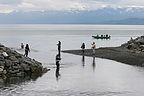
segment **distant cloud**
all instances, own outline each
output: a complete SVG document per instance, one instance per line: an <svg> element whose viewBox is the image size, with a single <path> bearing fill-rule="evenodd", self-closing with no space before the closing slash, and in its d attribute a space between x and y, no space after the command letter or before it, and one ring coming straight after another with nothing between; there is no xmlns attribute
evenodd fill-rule
<svg viewBox="0 0 144 96"><path fill-rule="evenodd" d="M95 10L104 8L108 7L115 8L129 8L127 9L134 8L144 8L144 0L0 0L0 13L9 13L15 11L42 11L51 10L64 11L68 10L66 11L75 10Z"/></svg>
<svg viewBox="0 0 144 96"><path fill-rule="evenodd" d="M19 5L18 6L19 9L23 9L32 8L37 8L31 3L23 3L25 2L22 3Z"/></svg>
<svg viewBox="0 0 144 96"><path fill-rule="evenodd" d="M15 10L11 10L7 9L9 10L0 10L0 13L10 13L14 11Z"/></svg>
<svg viewBox="0 0 144 96"><path fill-rule="evenodd" d="M0 4L1 4L14 5L16 5L22 3L23 0L0 0Z"/></svg>
<svg viewBox="0 0 144 96"><path fill-rule="evenodd" d="M85 10L85 5L82 3L78 1L74 0L24 0L24 2L32 4L35 6L35 9L32 8L31 10Z"/></svg>

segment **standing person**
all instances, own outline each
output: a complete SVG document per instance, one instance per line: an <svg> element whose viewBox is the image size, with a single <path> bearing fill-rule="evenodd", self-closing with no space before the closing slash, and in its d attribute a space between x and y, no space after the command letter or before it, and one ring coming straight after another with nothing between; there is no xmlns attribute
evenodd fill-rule
<svg viewBox="0 0 144 96"><path fill-rule="evenodd" d="M61 42L59 40L57 45L58 47L58 54L60 57L61 46Z"/></svg>
<svg viewBox="0 0 144 96"><path fill-rule="evenodd" d="M58 70L60 65L59 63L61 59L58 53L56 56L56 65Z"/></svg>
<svg viewBox="0 0 144 96"><path fill-rule="evenodd" d="M30 52L30 49L28 44L26 44L25 51L25 52L24 56L28 57L28 52Z"/></svg>
<svg viewBox="0 0 144 96"><path fill-rule="evenodd" d="M24 49L24 45L25 44L21 43L21 49Z"/></svg>
<svg viewBox="0 0 144 96"><path fill-rule="evenodd" d="M85 45L85 43L82 43L81 47L82 49L83 54L84 53Z"/></svg>
<svg viewBox="0 0 144 96"><path fill-rule="evenodd" d="M94 41L92 44L92 50L93 50L92 54L95 55L95 51L96 45Z"/></svg>

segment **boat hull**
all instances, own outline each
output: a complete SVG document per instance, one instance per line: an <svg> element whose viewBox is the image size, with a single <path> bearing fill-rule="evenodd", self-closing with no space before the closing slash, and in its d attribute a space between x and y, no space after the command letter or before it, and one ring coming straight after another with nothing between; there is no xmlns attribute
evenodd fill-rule
<svg viewBox="0 0 144 96"><path fill-rule="evenodd" d="M110 39L110 35L109 37L102 37L96 36L92 36L93 38L98 39Z"/></svg>

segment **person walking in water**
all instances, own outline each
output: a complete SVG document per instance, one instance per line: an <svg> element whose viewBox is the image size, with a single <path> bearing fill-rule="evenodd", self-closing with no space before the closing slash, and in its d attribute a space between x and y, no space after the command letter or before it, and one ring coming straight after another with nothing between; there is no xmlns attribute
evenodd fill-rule
<svg viewBox="0 0 144 96"><path fill-rule="evenodd" d="M58 53L56 56L56 79L58 80L60 76L59 69L60 71L60 63L59 63L61 59Z"/></svg>
<svg viewBox="0 0 144 96"><path fill-rule="evenodd" d="M60 64L59 63L61 59L58 53L56 56L56 67L59 68Z"/></svg>
<svg viewBox="0 0 144 96"><path fill-rule="evenodd" d="M21 43L21 49L24 49L24 45L25 44Z"/></svg>
<svg viewBox="0 0 144 96"><path fill-rule="evenodd" d="M92 54L95 55L95 51L96 45L94 41L92 44Z"/></svg>
<svg viewBox="0 0 144 96"><path fill-rule="evenodd" d="M30 52L30 49L28 44L26 44L25 51L25 52L24 56L28 57L28 52Z"/></svg>
<svg viewBox="0 0 144 96"><path fill-rule="evenodd" d="M59 40L57 45L58 47L58 54L60 57L61 46L61 42Z"/></svg>
<svg viewBox="0 0 144 96"><path fill-rule="evenodd" d="M82 43L81 47L82 49L82 53L84 54L85 47L85 43Z"/></svg>

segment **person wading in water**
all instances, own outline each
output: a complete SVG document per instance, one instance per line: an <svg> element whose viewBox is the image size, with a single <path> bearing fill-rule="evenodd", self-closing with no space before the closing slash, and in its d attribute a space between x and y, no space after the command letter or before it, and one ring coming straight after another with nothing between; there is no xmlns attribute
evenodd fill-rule
<svg viewBox="0 0 144 96"><path fill-rule="evenodd" d="M60 64L61 63L59 63L61 59L58 53L56 56L56 67L59 68Z"/></svg>
<svg viewBox="0 0 144 96"><path fill-rule="evenodd" d="M28 52L30 52L30 49L28 44L26 44L25 51L25 52L24 56L28 57Z"/></svg>

